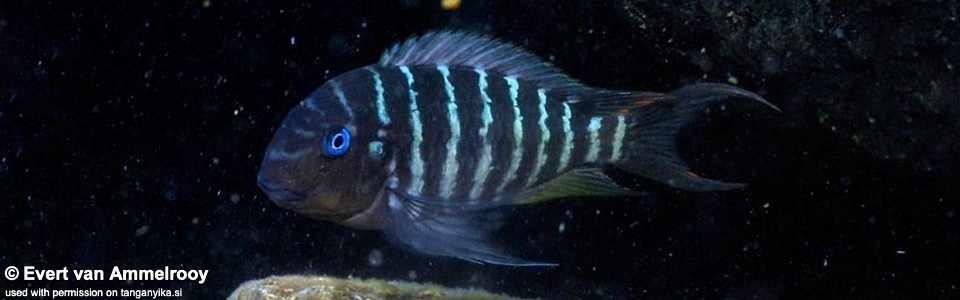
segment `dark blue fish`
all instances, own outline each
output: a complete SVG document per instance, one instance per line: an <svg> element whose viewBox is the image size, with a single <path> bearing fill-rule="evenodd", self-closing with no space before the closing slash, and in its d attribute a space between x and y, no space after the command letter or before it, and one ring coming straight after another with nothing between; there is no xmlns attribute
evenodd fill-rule
<svg viewBox="0 0 960 300"><path fill-rule="evenodd" d="M393 240L425 254L455 257L475 262L514 265L542 265L511 256L488 238L499 226L497 208L507 205L526 204L562 197L631 195L635 192L612 181L604 171L614 167L685 190L700 191L730 190L744 186L702 178L690 173L675 149L676 132L713 101L729 96L746 97L774 107L756 94L729 85L706 83L689 85L669 93L618 91L585 86L515 45L480 35L458 32L435 32L412 38L386 52L378 63L342 74L324 84L289 112L267 149L258 178L259 185L277 205L311 216L355 228L385 230Z"/></svg>

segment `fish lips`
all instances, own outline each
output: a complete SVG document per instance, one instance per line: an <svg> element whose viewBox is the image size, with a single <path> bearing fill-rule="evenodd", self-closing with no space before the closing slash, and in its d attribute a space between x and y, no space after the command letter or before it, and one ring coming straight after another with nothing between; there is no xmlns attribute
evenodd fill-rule
<svg viewBox="0 0 960 300"><path fill-rule="evenodd" d="M257 180L259 188L266 193L270 200L276 204L285 207L289 207L299 205L304 203L306 199L305 195L285 188L275 182L270 181L261 176L258 176Z"/></svg>

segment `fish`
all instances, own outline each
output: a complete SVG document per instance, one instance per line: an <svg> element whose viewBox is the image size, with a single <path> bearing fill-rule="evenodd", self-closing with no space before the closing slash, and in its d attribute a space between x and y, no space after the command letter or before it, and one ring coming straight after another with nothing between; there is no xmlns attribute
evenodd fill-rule
<svg viewBox="0 0 960 300"><path fill-rule="evenodd" d="M723 191L741 188L746 185L704 178L690 171L676 149L677 132L713 103L726 98L746 98L780 110L757 94L731 85L716 83L693 83L667 93L605 89L585 85L523 48L487 35L461 31L434 31L410 38L385 51L378 62L340 74L327 81L287 113L267 147L257 177L258 185L276 205L303 215L357 229L381 230L397 245L422 254L456 258L476 263L516 266L552 266L557 264L523 258L512 253L494 234L504 223L504 211L515 205L528 205L559 198L639 195L637 191L610 178L614 169L656 181L674 188L691 191Z"/></svg>

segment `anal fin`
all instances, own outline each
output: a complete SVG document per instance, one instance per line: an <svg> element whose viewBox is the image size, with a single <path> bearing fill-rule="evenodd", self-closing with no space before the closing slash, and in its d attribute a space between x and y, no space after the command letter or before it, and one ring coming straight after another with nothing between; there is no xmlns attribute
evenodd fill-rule
<svg viewBox="0 0 960 300"><path fill-rule="evenodd" d="M515 203L520 204L531 204L557 198L568 197L607 196L635 196L640 194L639 192L620 185L610 178L602 168L596 167L583 167L570 170L551 180L531 189L521 193L515 198Z"/></svg>

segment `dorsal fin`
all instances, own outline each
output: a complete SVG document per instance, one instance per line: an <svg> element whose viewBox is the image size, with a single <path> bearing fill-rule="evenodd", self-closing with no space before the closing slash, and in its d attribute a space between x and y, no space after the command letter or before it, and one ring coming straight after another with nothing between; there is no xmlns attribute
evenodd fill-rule
<svg viewBox="0 0 960 300"><path fill-rule="evenodd" d="M589 88L564 74L551 64L542 60L535 55L513 44L484 35L459 31L435 31L412 37L384 52L378 64L384 66L445 65L481 69L487 72L493 72L535 83L539 86L561 94L575 93Z"/></svg>

